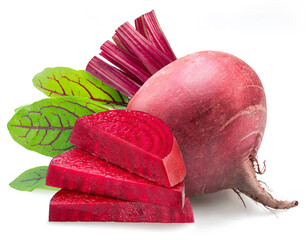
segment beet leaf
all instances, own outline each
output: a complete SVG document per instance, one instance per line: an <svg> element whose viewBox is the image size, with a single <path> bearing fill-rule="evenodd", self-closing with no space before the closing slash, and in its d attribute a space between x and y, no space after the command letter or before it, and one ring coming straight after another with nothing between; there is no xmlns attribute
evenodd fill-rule
<svg viewBox="0 0 306 240"><path fill-rule="evenodd" d="M15 114L8 123L8 129L13 139L24 147L29 150L35 151L44 155L53 157L75 147L69 141L71 132L75 122L80 117L99 112L110 110L110 108L96 101L87 98L79 97L60 97L56 98L50 98L41 100L19 108Z"/></svg>
<svg viewBox="0 0 306 240"><path fill-rule="evenodd" d="M14 180L9 184L11 187L17 190L23 191L27 191L31 192L35 189L58 190L60 189L52 187L46 185L46 176L48 168L47 166L41 166L33 168L32 168L26 171L21 174Z"/></svg>
<svg viewBox="0 0 306 240"><path fill-rule="evenodd" d="M34 86L41 91L50 97L69 96L77 96L86 97L99 102L106 104L111 104L116 108L121 108L115 105L126 106L128 102L128 98L124 95L118 91L112 88L98 79L88 72L84 70L75 70L70 68L62 67L57 67L55 68L47 68L42 71L34 76L33 81Z"/></svg>

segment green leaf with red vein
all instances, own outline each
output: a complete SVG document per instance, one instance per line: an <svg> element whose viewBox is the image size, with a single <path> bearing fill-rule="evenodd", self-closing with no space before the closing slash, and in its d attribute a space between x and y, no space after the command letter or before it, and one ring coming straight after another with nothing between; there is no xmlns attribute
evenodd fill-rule
<svg viewBox="0 0 306 240"><path fill-rule="evenodd" d="M111 104L114 108L119 109L125 108L128 102L128 98L124 95L118 91L112 88L88 72L83 70L75 70L70 68L62 67L57 67L55 68L47 68L42 71L34 76L33 81L34 86L41 91L50 97L69 96L77 96L86 97L99 102L106 104Z"/></svg>
<svg viewBox="0 0 306 240"><path fill-rule="evenodd" d="M37 101L30 105L26 105L18 109L18 110L8 123L8 129L13 139L27 149L40 153L44 155L53 157L59 154L75 147L75 146L70 143L70 135L75 122L79 117L104 111L110 110L111 106L100 104L102 103L83 97L73 97L70 96L66 97L50 98Z"/></svg>
<svg viewBox="0 0 306 240"><path fill-rule="evenodd" d="M47 166L42 166L38 167L32 168L26 171L21 174L14 180L9 184L11 187L17 190L23 191L27 191L31 192L35 189L58 190L60 189L52 187L46 185L46 176L48 168Z"/></svg>

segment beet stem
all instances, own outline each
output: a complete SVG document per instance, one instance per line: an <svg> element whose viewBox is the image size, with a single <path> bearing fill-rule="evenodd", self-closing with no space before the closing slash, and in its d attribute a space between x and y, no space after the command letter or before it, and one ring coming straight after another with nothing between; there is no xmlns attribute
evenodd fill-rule
<svg viewBox="0 0 306 240"><path fill-rule="evenodd" d="M132 55L128 53L124 50L115 44L109 41L106 41L101 47L102 52L99 54L109 61L121 69L132 74L133 74L133 78L136 78L142 81L138 82L138 83L142 85L151 75L144 66L139 59Z"/></svg>
<svg viewBox="0 0 306 240"><path fill-rule="evenodd" d="M86 68L86 70L105 83L110 86L126 95L128 97L133 97L134 95L138 90L141 86L130 78L121 70L108 64L99 58L97 57L93 57L88 64Z"/></svg>
<svg viewBox="0 0 306 240"><path fill-rule="evenodd" d="M116 31L118 37L125 47L139 59L143 63L146 68L152 75L162 68L173 61L170 59L137 31L130 23L126 22L119 27Z"/></svg>
<svg viewBox="0 0 306 240"><path fill-rule="evenodd" d="M157 48L167 56L171 61L175 61L176 57L171 47L160 26L155 14L154 10L153 10L135 19L135 24L137 31L138 31Z"/></svg>

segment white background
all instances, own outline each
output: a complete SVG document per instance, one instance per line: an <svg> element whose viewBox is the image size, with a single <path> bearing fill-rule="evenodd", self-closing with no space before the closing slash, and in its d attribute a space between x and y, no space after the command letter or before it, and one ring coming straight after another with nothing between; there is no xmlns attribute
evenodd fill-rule
<svg viewBox="0 0 306 240"><path fill-rule="evenodd" d="M306 147L306 93L306 0L282 0L231 1L227 0L143 1L124 0L104 1L28 1L0 1L0 21L1 99L0 136L1 162L0 233L1 239L163 239L186 239L190 238L209 239L282 239L288 238L305 239L305 209L306 195L305 191ZM48 165L50 158L28 151L13 141L7 131L6 124L13 115L14 109L22 105L31 103L46 97L32 86L32 77L46 67L64 66L83 70L92 56L99 53L99 47L105 40L110 39L117 27L126 21L132 22L135 18L155 8L159 21L167 37L178 57L201 50L217 50L232 53L245 61L254 68L260 77L266 90L268 109L268 121L265 136L259 154L260 161L267 160L267 171L262 178L272 189L273 196L280 199L299 200L300 206L287 211L278 211L273 214L245 197L246 209L235 194L230 190L191 199L196 222L192 224L133 224L111 223L48 223L48 203L54 192L39 190L31 192L21 192L10 188L8 183L24 171L35 166Z"/></svg>

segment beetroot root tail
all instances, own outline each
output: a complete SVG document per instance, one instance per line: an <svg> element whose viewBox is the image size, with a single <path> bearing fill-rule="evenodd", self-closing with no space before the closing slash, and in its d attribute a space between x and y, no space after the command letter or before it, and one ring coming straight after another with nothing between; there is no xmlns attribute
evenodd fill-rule
<svg viewBox="0 0 306 240"><path fill-rule="evenodd" d="M275 199L272 195L267 192L265 188L261 186L257 178L253 163L253 159L247 159L243 164L240 170L238 179L239 179L236 183L235 189L251 198L252 199L266 207L276 209L288 209L294 207L298 205L298 201L280 201Z"/></svg>

